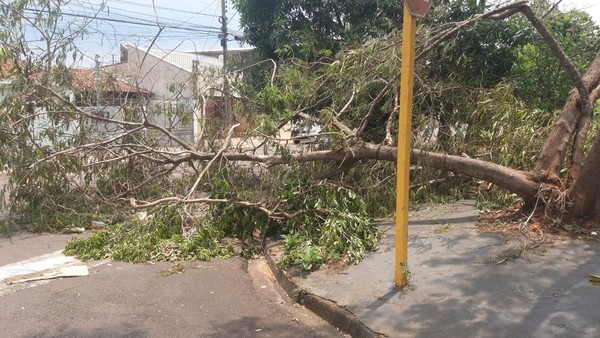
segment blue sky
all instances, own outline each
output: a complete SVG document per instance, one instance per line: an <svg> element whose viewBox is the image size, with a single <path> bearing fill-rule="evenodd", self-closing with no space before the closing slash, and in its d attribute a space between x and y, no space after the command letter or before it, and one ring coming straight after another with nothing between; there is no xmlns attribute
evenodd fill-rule
<svg viewBox="0 0 600 338"><path fill-rule="evenodd" d="M148 47L158 32L157 21L166 28L155 42L153 47L169 50L176 49L182 51L221 49L219 34L221 25L219 18L221 14L221 0L106 0L104 8L99 7L103 0L72 0L70 4L64 8L65 12L70 13L76 18L82 16L95 16L109 19L94 21L88 26L90 34L75 43L84 55L81 65L86 66L92 65L96 53L104 65L119 60L119 46L123 44L133 44ZM561 5L563 10L582 9L589 13L600 24L600 0L562 0ZM228 0L227 5L228 26L231 33L239 33L239 15ZM229 41L228 46L232 48L239 46L238 41Z"/></svg>
<svg viewBox="0 0 600 338"><path fill-rule="evenodd" d="M583 10L592 16L596 23L600 25L600 0L569 0L562 2L563 9L568 9L566 10L573 9Z"/></svg>
<svg viewBox="0 0 600 338"><path fill-rule="evenodd" d="M168 50L176 49L182 51L221 49L220 34L221 24L219 19L221 15L221 0L106 0L104 9L100 5L102 0L74 0L62 9L67 13L71 13L73 18L84 19L88 17L96 17L106 19L93 21L88 26L88 34L82 39L78 40L76 44L83 53L84 57L82 64L89 65L98 53L103 64L108 64L119 59L119 45L132 44L146 47L150 45L159 32L158 23L165 28L154 43L153 47ZM239 16L228 0L227 12L228 26L230 34L239 34ZM239 43L230 36L228 44L230 48L238 47Z"/></svg>

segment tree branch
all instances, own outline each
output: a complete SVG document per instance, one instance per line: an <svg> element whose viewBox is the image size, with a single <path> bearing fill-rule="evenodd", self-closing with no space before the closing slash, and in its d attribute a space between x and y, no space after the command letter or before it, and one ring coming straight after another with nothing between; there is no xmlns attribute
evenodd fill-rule
<svg viewBox="0 0 600 338"><path fill-rule="evenodd" d="M528 1L519 1L483 14L476 15L470 19L460 22L454 23L454 27L446 31L442 32L428 41L425 48L416 55L416 60L420 60L423 56L441 43L449 39L456 34L463 28L472 25L478 21L484 19L501 20L511 16L519 12L519 7L524 5L527 6Z"/></svg>
<svg viewBox="0 0 600 338"><path fill-rule="evenodd" d="M558 177L569 145L569 141L578 128L582 115L578 103L579 96L577 91L572 91L569 96L556 123L549 134L537 160L533 170L539 174L544 173ZM589 66L582 79L586 87L588 92L591 92L590 101L594 102L598 100L600 92L595 90L600 84L600 51Z"/></svg>
<svg viewBox="0 0 600 338"><path fill-rule="evenodd" d="M171 197L163 198L149 202L141 202L132 197L129 200L131 207L137 210L149 208L170 203L185 204L197 204L201 203L216 204L224 204L251 207L261 211L266 214L269 218L277 220L290 219L301 213L301 212L292 213L292 214L285 212L277 211L268 209L264 203L255 203L244 201L240 201L228 199L222 199L200 198L190 199L178 197Z"/></svg>
<svg viewBox="0 0 600 338"><path fill-rule="evenodd" d="M396 93L394 99L394 106L390 113L390 114L386 122L385 131L385 135L386 135L382 143L384 145L390 146L394 143L394 139L391 131L394 118L399 111L399 95L400 94Z"/></svg>
<svg viewBox="0 0 600 338"><path fill-rule="evenodd" d="M479 160L451 155L442 154L417 150L413 150L411 156L414 161L419 159L424 160L433 168L452 172L487 181L515 193L527 201L532 201L538 190L538 184L535 177L530 173ZM223 153L221 156L231 161L263 163L267 166L273 166L287 164L291 161L302 163L321 161L332 161L343 164L346 160L353 164L363 160L379 160L395 162L397 157L397 148L393 147L361 142L345 149L317 151L291 155L291 160L277 155L261 155L241 153ZM214 158L215 154L189 153L185 155L185 160L196 160L207 161Z"/></svg>
<svg viewBox="0 0 600 338"><path fill-rule="evenodd" d="M368 122L376 107L383 98L387 93L390 86L390 82L389 81L370 104L370 106L369 110L365 116L363 118L357 130L356 135L357 139L362 134L367 126Z"/></svg>
<svg viewBox="0 0 600 338"><path fill-rule="evenodd" d="M232 136L234 131L240 124L236 124L231 127L227 135L223 146L218 152L208 163L202 171L198 176L194 184L188 193L186 197L188 200L193 195L201 181L203 177L208 170L217 159L220 159L224 152L228 147Z"/></svg>

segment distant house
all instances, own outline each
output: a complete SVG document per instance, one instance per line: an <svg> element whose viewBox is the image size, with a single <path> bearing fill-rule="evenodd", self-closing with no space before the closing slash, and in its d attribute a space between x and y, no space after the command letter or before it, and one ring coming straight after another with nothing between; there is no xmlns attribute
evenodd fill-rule
<svg viewBox="0 0 600 338"><path fill-rule="evenodd" d="M11 86L13 82L13 69L14 65L11 60L6 60L0 64L0 103L4 99L11 89Z"/></svg>
<svg viewBox="0 0 600 338"><path fill-rule="evenodd" d="M58 92L83 111L102 117L123 120L131 117L133 111L145 112L150 98L154 95L150 91L135 87L125 82L117 80L110 73L86 69L71 69L67 71L58 73L57 83L65 83L57 86ZM117 134L123 131L118 125L109 123L98 123L86 118L78 118L60 126L56 141L67 140L81 131L82 122L88 127L86 137L105 139L107 134ZM57 128L50 120L43 107L38 107L36 116L32 125L35 143L41 147L47 147L51 144L44 131L48 127ZM7 60L0 65L0 102L12 92L13 83L15 79L14 64L11 60Z"/></svg>
<svg viewBox="0 0 600 338"><path fill-rule="evenodd" d="M154 94L150 91L134 86L116 78L111 72L104 70L76 69L70 69L68 74L70 86L61 92L76 106L88 113L101 117L120 120L142 121L142 115L147 114L149 105ZM105 139L107 134L117 134L123 131L121 127L113 123L96 123L89 121L92 127L89 133L89 138L96 138Z"/></svg>
<svg viewBox="0 0 600 338"><path fill-rule="evenodd" d="M248 61L255 60L259 57L259 53L257 52L256 48L252 47L240 48L228 49L227 55L231 60L244 62ZM203 50L191 52L189 53L194 54L201 55L218 58L222 58L223 54L223 49L217 49L215 50Z"/></svg>
<svg viewBox="0 0 600 338"><path fill-rule="evenodd" d="M222 59L216 54L207 51L205 55L200 52L188 53L155 49L147 49L135 46L127 45L121 47L121 55L119 63L103 67L112 71L120 78L137 87L144 88L154 93L150 106L150 112L155 121L169 127L174 134L189 141L194 141L202 128L209 132L222 129L223 100ZM202 111L207 123L200 125ZM245 122L235 118L234 122ZM245 128L241 127L238 132Z"/></svg>
<svg viewBox="0 0 600 338"><path fill-rule="evenodd" d="M153 49L147 49L129 45L121 47L121 55L119 63L103 67L110 70L129 83L154 92L154 97L150 104L150 113L156 123L159 123L167 127L176 135L190 142L194 142L194 136L197 128L194 117L199 107L205 105L199 102L203 95L206 100L210 98L211 103L207 109L207 115L219 116L221 109L219 105L221 94L215 90L222 87L219 77L219 73L222 67L222 61L217 58Z"/></svg>
<svg viewBox="0 0 600 338"><path fill-rule="evenodd" d="M96 71L88 69L70 69L69 72L71 86L68 91L71 93L71 100L76 106L85 107L96 107L101 113L103 109L109 107L118 107L138 105L146 105L148 100L155 95L151 91L134 86L116 78L115 75L103 70Z"/></svg>

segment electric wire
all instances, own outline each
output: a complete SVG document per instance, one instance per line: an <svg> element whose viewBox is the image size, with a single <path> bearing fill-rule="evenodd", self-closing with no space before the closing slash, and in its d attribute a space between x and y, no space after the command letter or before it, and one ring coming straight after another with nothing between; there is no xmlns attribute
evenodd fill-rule
<svg viewBox="0 0 600 338"><path fill-rule="evenodd" d="M94 53L113 58L119 55L118 46L125 44L144 45L155 39L159 27L163 29L158 41L171 41L176 42L178 47L184 45L189 49L190 43L194 50L214 49L220 42L221 27L215 25L215 18L220 18L219 7L220 0L213 1L200 11L180 10L176 8L161 6L157 6L126 0L111 0L106 2L106 6L87 1L72 1L63 7L60 14L65 18L56 22L58 30L67 34L73 31L71 26L79 24L85 26L84 32L77 45L96 52L83 53L84 57L92 59ZM31 6L26 8L26 14L31 26L35 20L52 14L47 7L36 7L36 3L31 3ZM179 20L167 15L152 15L145 13L143 9L149 8L171 12L183 13L185 20ZM39 43L42 39L41 34L30 27L30 32L34 36L31 44ZM142 7L140 11L119 7L119 5L130 5ZM241 34L233 29L228 29L228 34L235 36ZM231 23L238 14L237 10L226 22ZM207 19L211 20L208 25L193 22L193 20L200 20L208 24ZM169 1L170 6L179 6L177 1ZM204 44L201 49L197 48L196 43ZM4 5L7 1L3 0L0 3ZM213 10L212 15L208 10ZM191 4L187 3L188 9ZM110 50L106 51L107 46Z"/></svg>
<svg viewBox="0 0 600 338"><path fill-rule="evenodd" d="M160 23L151 22L147 20L140 20L136 21L128 20L97 16L93 16L85 14L77 14L64 12L60 14L65 16L109 22L124 23L135 25L156 27L158 25L165 28L197 32L220 32L220 28L201 25L197 25L197 28L193 27L176 26L171 24ZM26 12L27 11L33 12L34 14L45 13L49 12L45 10L38 10L30 8L25 8Z"/></svg>

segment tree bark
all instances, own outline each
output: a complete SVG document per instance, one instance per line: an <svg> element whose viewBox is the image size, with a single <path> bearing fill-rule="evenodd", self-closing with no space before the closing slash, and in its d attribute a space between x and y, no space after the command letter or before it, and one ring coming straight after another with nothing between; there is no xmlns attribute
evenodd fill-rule
<svg viewBox="0 0 600 338"><path fill-rule="evenodd" d="M571 187L573 183L577 180L580 174L581 168L584 158L584 149L588 134L590 130L592 122L592 116L588 114L582 114L578 124L576 130L572 147L570 161L570 167L568 173L566 185L567 187Z"/></svg>
<svg viewBox="0 0 600 338"><path fill-rule="evenodd" d="M484 161L457 156L426 152L418 150L413 150L412 155L414 160L421 159L425 160L432 168L448 171L467 176L484 180L514 193L523 199L526 205L528 205L535 201L539 186L534 176L528 172L518 170L502 166L497 164Z"/></svg>
<svg viewBox="0 0 600 338"><path fill-rule="evenodd" d="M581 173L569 192L569 197L572 204L569 213L573 218L590 217L594 212L594 206L598 204L598 191L600 191L600 133L595 136L595 137L592 147L589 152L586 163L582 168Z"/></svg>
<svg viewBox="0 0 600 338"><path fill-rule="evenodd" d="M579 103L579 95L577 91L573 90L570 94L557 121L548 136L536 163L534 168L534 172L539 175L552 177L558 179L560 170L564 161L572 137L577 130L579 124L582 116L582 112ZM587 90L591 92L600 85L600 51L582 78ZM595 102L598 98L598 91L593 91L590 96L590 101Z"/></svg>
<svg viewBox="0 0 600 338"><path fill-rule="evenodd" d="M535 177L528 172L514 169L488 162L464 157L422 151L414 149L411 154L411 161L423 160L433 168L460 174L474 178L481 179L513 192L522 198L527 203L534 201L539 187ZM318 151L292 155L292 159L300 163L319 161L331 161L339 163L355 163L361 160L381 160L395 162L397 158L397 148L393 147L361 142L349 148L331 151ZM223 153L222 158L232 161L253 162L262 163L268 166L274 166L289 163L289 161L279 156L269 155L259 155L243 153ZM211 153L198 153L192 152L185 155L186 159L177 159L177 161L188 160L211 160L215 155Z"/></svg>

